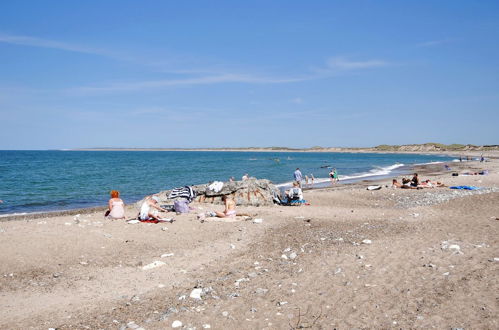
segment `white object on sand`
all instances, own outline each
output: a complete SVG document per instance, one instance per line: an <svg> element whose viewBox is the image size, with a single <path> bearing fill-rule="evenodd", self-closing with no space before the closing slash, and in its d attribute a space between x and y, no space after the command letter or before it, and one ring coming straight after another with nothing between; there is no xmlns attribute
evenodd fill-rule
<svg viewBox="0 0 499 330"><path fill-rule="evenodd" d="M181 321L177 320L176 320L172 323L171 327L172 325L172 328L177 328L182 326L183 325Z"/></svg>
<svg viewBox="0 0 499 330"><path fill-rule="evenodd" d="M372 244L372 241L368 239L364 239L362 242L362 244Z"/></svg>
<svg viewBox="0 0 499 330"><path fill-rule="evenodd" d="M263 219L259 218L255 219L254 218L253 223L262 223L263 221Z"/></svg>
<svg viewBox="0 0 499 330"><path fill-rule="evenodd" d="M140 223L140 221L135 219L134 220L130 220L126 222L129 224L135 224Z"/></svg>
<svg viewBox="0 0 499 330"><path fill-rule="evenodd" d="M200 300L201 299L201 295L203 290L200 288L196 288L192 290L190 294L190 298L196 299Z"/></svg>
<svg viewBox="0 0 499 330"><path fill-rule="evenodd" d="M142 267L143 270L148 270L156 268L162 266L166 265L167 264L161 261L154 261L154 262L149 264Z"/></svg>
<svg viewBox="0 0 499 330"><path fill-rule="evenodd" d="M165 253L167 254L163 254L162 253L161 258L171 257L174 256L174 253Z"/></svg>
<svg viewBox="0 0 499 330"><path fill-rule="evenodd" d="M379 185L370 185L372 186L368 186L367 189L368 190L372 191L373 190L380 190L382 187Z"/></svg>

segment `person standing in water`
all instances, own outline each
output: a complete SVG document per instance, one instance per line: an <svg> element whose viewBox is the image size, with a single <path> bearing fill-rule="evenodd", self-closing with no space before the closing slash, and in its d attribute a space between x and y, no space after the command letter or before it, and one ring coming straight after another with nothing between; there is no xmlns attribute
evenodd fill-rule
<svg viewBox="0 0 499 330"><path fill-rule="evenodd" d="M332 184L334 184L334 170L332 170L329 172L329 176Z"/></svg>

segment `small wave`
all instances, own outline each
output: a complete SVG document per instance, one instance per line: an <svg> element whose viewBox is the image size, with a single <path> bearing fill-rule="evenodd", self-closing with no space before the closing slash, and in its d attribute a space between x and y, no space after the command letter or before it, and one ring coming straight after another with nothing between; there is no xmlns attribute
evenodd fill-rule
<svg viewBox="0 0 499 330"><path fill-rule="evenodd" d="M363 178L376 176L387 175L391 173L394 170L403 166L405 165L400 163L399 163L397 164L392 165L385 167L378 167L369 171L369 172L365 173L361 173L357 175L345 176L340 175L339 177L340 181L343 180L354 180Z"/></svg>
<svg viewBox="0 0 499 330"><path fill-rule="evenodd" d="M440 164L445 163L442 161L432 161L434 162L421 163L413 164L418 166L425 165Z"/></svg>
<svg viewBox="0 0 499 330"><path fill-rule="evenodd" d="M349 175L340 175L339 177L340 181L351 180L355 180L364 179L370 177L381 176L390 174L393 171L398 168L405 166L404 164L398 163L389 166L383 167L377 167L367 172L357 174ZM325 183L331 180L328 178L319 178L315 177L314 184ZM293 181L283 183L275 185L280 188L284 187L288 187L292 185Z"/></svg>

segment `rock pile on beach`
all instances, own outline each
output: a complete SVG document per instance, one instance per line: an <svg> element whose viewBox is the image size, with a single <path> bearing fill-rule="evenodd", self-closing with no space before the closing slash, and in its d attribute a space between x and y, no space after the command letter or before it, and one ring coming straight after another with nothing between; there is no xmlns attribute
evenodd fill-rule
<svg viewBox="0 0 499 330"><path fill-rule="evenodd" d="M212 183L200 185L192 186L192 188L196 194L195 201L203 203L219 204L223 204L222 197L225 196L231 196L235 201L237 205L246 206L270 206L274 204L273 199L274 194L279 193L279 189L270 181L266 179L249 178L249 179L242 181L223 182L223 185L217 187L221 189L212 189ZM168 198L172 190L166 190L156 194L159 198L161 204L171 203L173 200ZM136 204L140 205L141 201Z"/></svg>

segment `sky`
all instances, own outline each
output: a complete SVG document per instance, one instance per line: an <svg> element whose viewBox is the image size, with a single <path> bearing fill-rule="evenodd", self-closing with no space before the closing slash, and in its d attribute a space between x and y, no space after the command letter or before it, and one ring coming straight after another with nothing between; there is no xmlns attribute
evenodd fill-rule
<svg viewBox="0 0 499 330"><path fill-rule="evenodd" d="M411 144L428 142L474 144L499 144L499 1L382 1L158 1L98 0L78 1L0 1L0 149L55 149L97 147L163 147L168 148L277 146L294 147L367 147L382 144Z"/></svg>

